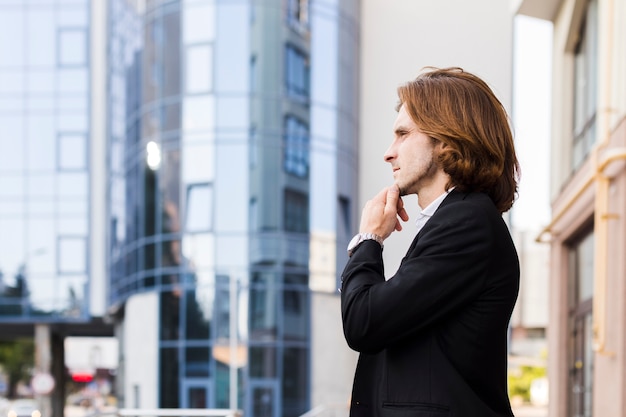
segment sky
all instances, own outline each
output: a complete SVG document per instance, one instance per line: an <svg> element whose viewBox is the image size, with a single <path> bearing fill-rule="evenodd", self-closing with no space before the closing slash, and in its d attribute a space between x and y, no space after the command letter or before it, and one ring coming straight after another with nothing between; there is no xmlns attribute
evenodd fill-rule
<svg viewBox="0 0 626 417"><path fill-rule="evenodd" d="M515 16L513 94L512 115L517 154L521 169L521 176L518 198L514 205L511 218L513 226L519 230L533 230L540 229L547 225L550 219L549 194L550 122L551 105L550 101L551 83L552 25L553 23L524 16Z"/></svg>

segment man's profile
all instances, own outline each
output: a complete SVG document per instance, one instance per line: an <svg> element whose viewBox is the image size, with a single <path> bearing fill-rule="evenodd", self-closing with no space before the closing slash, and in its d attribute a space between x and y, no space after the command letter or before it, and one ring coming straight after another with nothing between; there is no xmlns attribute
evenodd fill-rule
<svg viewBox="0 0 626 417"><path fill-rule="evenodd" d="M459 68L431 69L398 88L398 115L393 127L393 141L383 157L391 166L394 182L366 203L362 213L359 232L348 246L349 259L342 274L341 303L345 338L350 347L360 353L351 399L350 416L458 416L469 417L512 416L507 390L507 329L519 288L519 264L517 254L502 214L510 209L516 197L519 168L509 119L503 106L486 83L478 77ZM386 281L382 255L384 241L394 230L399 231L408 218L401 196L417 195L420 213L413 219L417 226L414 239L395 274Z"/></svg>

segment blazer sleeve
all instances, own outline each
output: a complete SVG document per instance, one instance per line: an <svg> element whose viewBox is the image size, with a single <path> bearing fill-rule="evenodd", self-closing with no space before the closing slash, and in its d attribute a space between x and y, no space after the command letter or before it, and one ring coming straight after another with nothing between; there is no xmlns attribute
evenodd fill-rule
<svg viewBox="0 0 626 417"><path fill-rule="evenodd" d="M348 345L354 350L365 353L376 353L448 318L478 297L483 290L489 275L490 257L494 256L493 249L498 238L494 234L494 226L483 206L468 201L439 208L419 235L419 239L403 260L395 275L386 281L383 272L382 250L378 244L366 241L360 245L349 260L342 274L341 307L344 332Z"/></svg>

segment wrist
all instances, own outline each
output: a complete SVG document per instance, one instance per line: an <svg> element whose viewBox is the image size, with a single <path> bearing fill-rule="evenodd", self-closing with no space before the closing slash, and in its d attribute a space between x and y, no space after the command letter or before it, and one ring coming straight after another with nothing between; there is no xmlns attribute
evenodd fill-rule
<svg viewBox="0 0 626 417"><path fill-rule="evenodd" d="M381 250L384 246L383 243L383 239L381 236L374 233L366 232L360 232L352 238L348 246L347 250L350 257L358 245L359 246L364 240L373 240L377 242L381 246Z"/></svg>

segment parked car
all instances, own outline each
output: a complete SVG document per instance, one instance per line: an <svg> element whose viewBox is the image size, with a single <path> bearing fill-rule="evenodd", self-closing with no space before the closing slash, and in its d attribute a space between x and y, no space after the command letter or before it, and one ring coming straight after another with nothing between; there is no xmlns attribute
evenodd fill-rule
<svg viewBox="0 0 626 417"><path fill-rule="evenodd" d="M41 417L41 412L38 410L36 401L32 399L19 399L12 402L7 413L7 417Z"/></svg>

